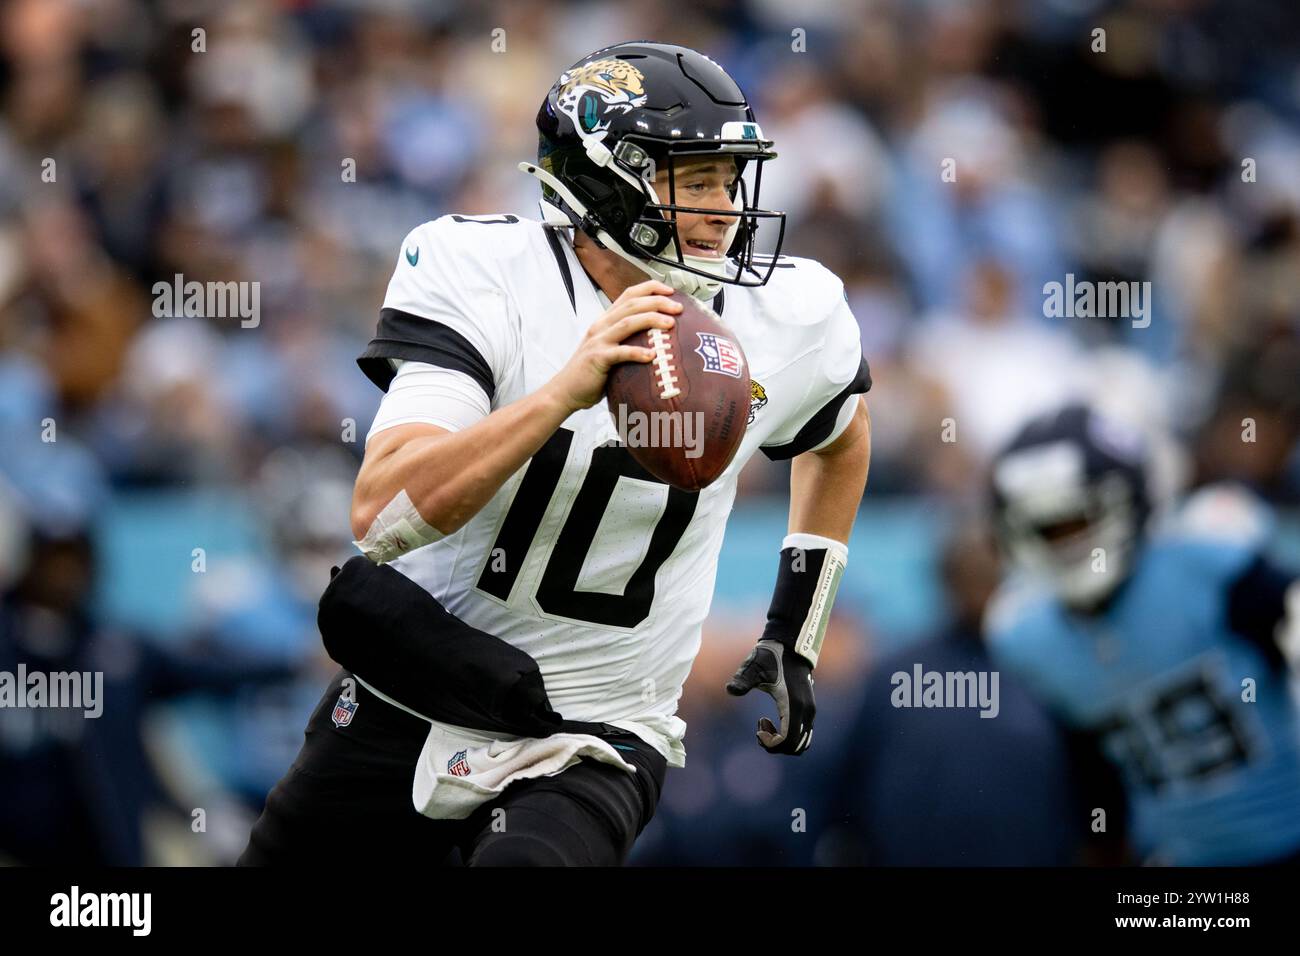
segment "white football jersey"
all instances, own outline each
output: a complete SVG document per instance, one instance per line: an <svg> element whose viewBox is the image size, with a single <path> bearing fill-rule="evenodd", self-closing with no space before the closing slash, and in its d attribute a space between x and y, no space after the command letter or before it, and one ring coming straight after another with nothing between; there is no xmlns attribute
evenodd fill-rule
<svg viewBox="0 0 1300 956"><path fill-rule="evenodd" d="M565 718L613 724L642 736L676 766L684 765L684 722L675 716L681 690L696 654L713 592L718 557L740 470L757 450L784 459L826 443L847 426L857 394L871 387L857 326L837 277L815 261L781 256L767 285L753 289L727 285L710 304L739 341L753 382L748 426L740 448L725 473L700 493L674 489L646 473L623 447L605 402L575 413L461 530L393 561L393 566L425 588L454 615L526 652L538 662L552 706ZM536 391L568 362L586 331L608 307L574 254L568 233L519 216L451 216L424 223L406 237L384 302L378 332L358 364L383 389L392 381L397 360L422 362L463 373L480 385L494 410Z"/></svg>

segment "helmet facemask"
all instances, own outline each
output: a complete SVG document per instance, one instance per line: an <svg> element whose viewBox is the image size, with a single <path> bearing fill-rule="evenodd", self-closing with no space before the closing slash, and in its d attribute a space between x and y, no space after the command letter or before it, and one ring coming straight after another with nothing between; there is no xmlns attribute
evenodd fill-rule
<svg viewBox="0 0 1300 956"><path fill-rule="evenodd" d="M757 208L762 164L777 155L770 150L771 142L758 139L757 124L738 124L747 135L698 145L626 134L611 152L601 141L588 140L585 151L565 150L543 151L542 167L522 162L520 168L543 181L543 206L559 211L598 243L654 277L706 301L714 297L724 284L761 287L771 276L785 234L785 213ZM734 158L737 174L730 210L678 204L677 200L678 159ZM687 253L678 229L679 214L732 217L722 257L697 256ZM770 256L759 256L755 242L760 219L774 219L779 226ZM657 168L667 162L668 192L666 203L655 188ZM752 191L745 176L751 163L754 171Z"/></svg>
<svg viewBox="0 0 1300 956"><path fill-rule="evenodd" d="M774 219L778 226L775 246L778 251L784 238L785 214L757 208L763 163L776 154L754 155L711 151L671 151L665 159L668 179L666 202L655 186L655 170L653 162L642 179L648 191L648 200L629 232L630 245L635 253L671 270L680 270L742 286L761 286L767 282L776 264L776 253L766 258L757 254L756 239L761 219ZM712 158L734 161L735 179L730 192L730 208L720 208L682 204L678 199L679 164ZM723 254L716 257L692 254L679 229L681 215L726 217L731 221L719 246ZM747 177L748 169L753 169L753 187Z"/></svg>
<svg viewBox="0 0 1300 956"><path fill-rule="evenodd" d="M1129 574L1138 535L1136 512L1123 479L1112 474L1087 491L1080 509L1069 514L1052 516L1026 514L1014 507L1008 508L1005 519L1008 550L1018 566L1044 578L1066 605L1086 610L1105 601Z"/></svg>
<svg viewBox="0 0 1300 956"><path fill-rule="evenodd" d="M1070 461L1076 448L1060 445L1029 449L1000 463L994 477L1000 500L998 517L1002 541L1011 559L1022 570L1043 580L1067 606L1086 611L1103 604L1131 572L1144 521L1142 502L1124 473L1112 470L1091 480L1083 479L1080 465Z"/></svg>

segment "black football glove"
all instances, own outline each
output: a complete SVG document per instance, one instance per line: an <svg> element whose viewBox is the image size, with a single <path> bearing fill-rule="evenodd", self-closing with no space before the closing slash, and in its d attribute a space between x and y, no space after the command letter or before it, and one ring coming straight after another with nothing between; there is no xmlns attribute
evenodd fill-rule
<svg viewBox="0 0 1300 956"><path fill-rule="evenodd" d="M756 687L774 698L780 723L779 729L766 717L760 718L756 734L760 743L769 753L795 755L803 753L811 744L816 709L813 690L812 666L807 659L775 640L761 639L725 687L732 696L743 696Z"/></svg>

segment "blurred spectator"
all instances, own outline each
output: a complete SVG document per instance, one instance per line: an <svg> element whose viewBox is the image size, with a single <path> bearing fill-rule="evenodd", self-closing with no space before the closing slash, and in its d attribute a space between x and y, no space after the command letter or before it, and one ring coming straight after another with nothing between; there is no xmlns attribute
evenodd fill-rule
<svg viewBox="0 0 1300 956"><path fill-rule="evenodd" d="M962 526L946 544L940 570L953 611L947 632L908 648L880 662L867 677L862 706L851 722L860 730L847 741L848 753L836 786L836 824L829 837L835 863L853 865L952 866L1050 866L1078 862L1085 815L1074 803L1068 739L1008 672L998 675L996 716L985 718L978 707L898 708L891 703L899 687L891 678L900 671L910 678L917 664L923 672L988 674L996 671L981 639L981 616L1000 579L999 563L987 529L973 524Z"/></svg>
<svg viewBox="0 0 1300 956"><path fill-rule="evenodd" d="M724 687L762 628L762 620L726 617L710 622L683 693L679 713L687 723L688 765L670 776L656 814L634 848L630 862L637 865L709 866L808 866L834 857L834 845L823 838L832 822L831 802L837 797L831 782L843 753L863 731L852 719L860 698L860 680L866 666L867 644L862 626L849 607L839 605L828 629L816 674L817 716L814 745L796 759L775 759L759 745L754 733L760 716L773 717L771 702L730 697Z"/></svg>
<svg viewBox="0 0 1300 956"><path fill-rule="evenodd" d="M103 625L90 606L96 572L95 546L86 519L101 498L73 445L48 444L40 454L44 479L63 479L80 485L72 502L52 500L47 488L21 488L28 538L23 569L0 596L0 668L26 706L10 701L0 711L0 774L6 782L6 798L0 805L0 858L27 864L140 865L148 861L143 833L150 815L164 807L188 821L190 811L173 805L145 745L144 734L150 711L181 695L201 692L227 694L242 686L284 680L292 674L291 667L245 656L188 654L158 647L137 635ZM55 695L56 675L76 675L82 686L75 702ZM37 679L51 696L43 700L30 696ZM78 515L75 505L83 502L88 508Z"/></svg>

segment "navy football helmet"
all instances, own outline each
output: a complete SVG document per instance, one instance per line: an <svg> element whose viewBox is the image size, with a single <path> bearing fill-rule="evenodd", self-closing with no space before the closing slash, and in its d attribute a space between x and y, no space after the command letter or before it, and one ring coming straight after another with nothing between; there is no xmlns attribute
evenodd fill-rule
<svg viewBox="0 0 1300 956"><path fill-rule="evenodd" d="M1064 603L1085 610L1103 603L1130 573L1151 510L1148 480L1148 448L1137 432L1101 417L1085 406L1076 404L1029 422L995 459L992 478L995 519L999 537L1012 560L1024 570L1045 578Z"/></svg>

